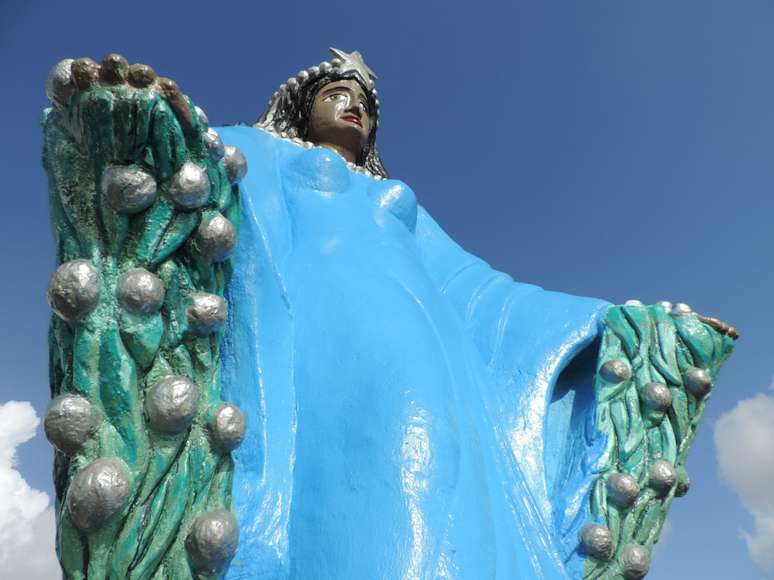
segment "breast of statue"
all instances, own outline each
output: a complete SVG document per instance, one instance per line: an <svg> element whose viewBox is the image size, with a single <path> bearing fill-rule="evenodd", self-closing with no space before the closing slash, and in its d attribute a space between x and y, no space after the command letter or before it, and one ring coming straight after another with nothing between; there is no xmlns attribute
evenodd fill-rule
<svg viewBox="0 0 774 580"><path fill-rule="evenodd" d="M576 553L578 530L588 518L589 459L602 444L589 431L594 358L583 354L595 340L608 303L550 292L514 281L458 247L417 203L413 191L404 183L352 171L337 153L318 147L303 147L256 127L219 127L221 137L244 152L250 169L241 186L243 212L233 278L227 291L231 315L223 344L221 379L224 398L238 404L248 416L247 438L235 454L233 509L240 521L241 542L226 578L414 579L560 578L582 575L583 558Z"/></svg>

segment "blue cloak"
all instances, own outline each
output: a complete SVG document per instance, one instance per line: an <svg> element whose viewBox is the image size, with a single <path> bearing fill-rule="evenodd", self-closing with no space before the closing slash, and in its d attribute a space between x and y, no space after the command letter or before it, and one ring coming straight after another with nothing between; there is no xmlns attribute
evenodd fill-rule
<svg viewBox="0 0 774 580"><path fill-rule="evenodd" d="M600 323L609 305L603 301L560 294L516 282L458 247L417 203L412 190L398 180L379 180L351 171L337 154L322 148L306 149L249 126L218 128L223 140L240 148L250 168L241 186L243 212L233 278L228 289L229 321L222 349L222 396L245 410L249 430L243 445L235 453L233 509L240 522L240 544L226 579L362 580L443 579L466 580L581 577L584 557L576 551L578 530L590 517L586 498L602 443L593 428L594 406L591 388Z"/></svg>

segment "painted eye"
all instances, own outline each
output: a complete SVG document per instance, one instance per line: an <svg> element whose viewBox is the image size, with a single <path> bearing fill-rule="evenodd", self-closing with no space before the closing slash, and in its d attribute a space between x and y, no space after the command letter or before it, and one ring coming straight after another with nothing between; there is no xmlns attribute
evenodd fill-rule
<svg viewBox="0 0 774 580"><path fill-rule="evenodd" d="M328 102L332 102L336 101L347 100L348 96L343 93L333 93L324 97L323 101Z"/></svg>

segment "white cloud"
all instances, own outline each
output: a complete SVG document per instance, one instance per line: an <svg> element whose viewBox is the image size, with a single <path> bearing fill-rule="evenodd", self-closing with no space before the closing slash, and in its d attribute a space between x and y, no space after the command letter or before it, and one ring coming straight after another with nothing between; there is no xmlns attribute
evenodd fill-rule
<svg viewBox="0 0 774 580"><path fill-rule="evenodd" d="M774 576L774 396L760 394L739 402L735 408L720 417L714 427L714 438L722 477L738 494L743 504L753 517L755 530L751 532L742 530L739 535L745 540L751 558L761 568Z"/></svg>
<svg viewBox="0 0 774 580"><path fill-rule="evenodd" d="M49 496L45 493L31 488L15 468L17 447L35 436L36 429L40 422L32 406L27 402L11 401L0 405L0 499L0 578L22 578L26 580L49 580L62 577L55 555L55 529L53 509L49 505Z"/></svg>

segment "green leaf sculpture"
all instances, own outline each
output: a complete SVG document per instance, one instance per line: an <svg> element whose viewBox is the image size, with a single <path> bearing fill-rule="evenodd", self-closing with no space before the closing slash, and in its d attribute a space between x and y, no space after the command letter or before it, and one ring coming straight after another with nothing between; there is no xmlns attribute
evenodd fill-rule
<svg viewBox="0 0 774 580"><path fill-rule="evenodd" d="M50 383L53 400L44 419L46 435L56 448L55 467L58 554L66 579L216 578L235 551L239 528L229 509L233 466L229 452L240 443L246 428L241 410L218 399L219 346L228 308L222 294L232 268L229 256L235 244L239 213L239 182L247 167L239 150L224 146L200 109L193 106L172 80L157 78L150 66L129 64L120 55L108 55L99 66L88 59L64 60L53 69L46 90L54 106L43 113L44 148L43 163L49 177L51 215L59 265L49 284L48 299L54 313L50 330Z"/></svg>

